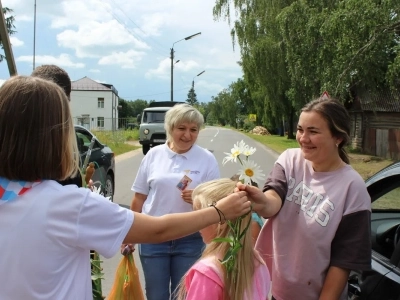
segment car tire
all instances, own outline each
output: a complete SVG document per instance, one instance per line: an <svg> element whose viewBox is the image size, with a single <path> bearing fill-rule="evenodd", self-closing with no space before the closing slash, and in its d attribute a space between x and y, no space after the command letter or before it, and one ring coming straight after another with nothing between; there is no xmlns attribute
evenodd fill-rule
<svg viewBox="0 0 400 300"><path fill-rule="evenodd" d="M142 151L145 156L150 149L150 145L143 145L142 147Z"/></svg>
<svg viewBox="0 0 400 300"><path fill-rule="evenodd" d="M113 179L110 174L107 174L105 183L104 188L104 195L105 197L109 197L111 196L110 200L113 201L114 191L114 183Z"/></svg>

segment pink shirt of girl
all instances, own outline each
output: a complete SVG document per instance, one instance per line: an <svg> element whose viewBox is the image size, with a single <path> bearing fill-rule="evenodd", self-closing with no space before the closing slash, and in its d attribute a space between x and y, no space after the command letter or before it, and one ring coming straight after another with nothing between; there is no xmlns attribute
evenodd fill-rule
<svg viewBox="0 0 400 300"><path fill-rule="evenodd" d="M216 264L217 258L213 256L201 260L192 266L185 279L185 284L187 292L187 300L202 300L206 299L223 300L223 290L224 286L223 279L223 274ZM243 300L263 300L267 299L270 289L271 284L269 271L266 265L256 260L255 263L255 271L253 279L253 290L251 299L244 294Z"/></svg>

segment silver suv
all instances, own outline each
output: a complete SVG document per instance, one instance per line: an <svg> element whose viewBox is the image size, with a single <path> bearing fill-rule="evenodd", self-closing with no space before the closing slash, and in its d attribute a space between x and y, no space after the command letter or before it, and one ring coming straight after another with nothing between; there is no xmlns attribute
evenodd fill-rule
<svg viewBox="0 0 400 300"><path fill-rule="evenodd" d="M166 143L166 132L164 126L165 115L168 110L176 104L184 102L161 101L163 102L151 102L148 108L144 109L142 113L139 131L139 142L142 146L142 151L145 156L150 149L150 148L158 145Z"/></svg>

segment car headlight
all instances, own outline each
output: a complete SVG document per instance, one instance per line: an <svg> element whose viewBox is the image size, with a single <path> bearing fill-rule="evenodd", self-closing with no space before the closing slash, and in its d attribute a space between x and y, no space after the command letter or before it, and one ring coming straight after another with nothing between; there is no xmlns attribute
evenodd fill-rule
<svg viewBox="0 0 400 300"><path fill-rule="evenodd" d="M146 136L149 132L149 130L147 129L146 130L145 128L144 133Z"/></svg>

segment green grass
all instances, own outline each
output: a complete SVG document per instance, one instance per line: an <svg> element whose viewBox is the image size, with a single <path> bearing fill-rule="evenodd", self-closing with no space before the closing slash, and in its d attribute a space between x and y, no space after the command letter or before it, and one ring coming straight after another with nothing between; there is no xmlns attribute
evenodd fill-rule
<svg viewBox="0 0 400 300"><path fill-rule="evenodd" d="M128 130L106 131L91 131L98 139L102 143L108 146L114 151L115 155L123 154L124 153L140 148L139 146L132 145L125 142L133 141L137 141L139 138L139 131L136 129L132 130Z"/></svg>
<svg viewBox="0 0 400 300"><path fill-rule="evenodd" d="M290 148L297 148L299 147L297 141L293 139L287 139L287 137L285 137L274 135L257 135L249 133L243 133L255 140L265 145L269 148L279 153L281 153L287 149Z"/></svg>

